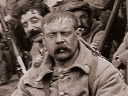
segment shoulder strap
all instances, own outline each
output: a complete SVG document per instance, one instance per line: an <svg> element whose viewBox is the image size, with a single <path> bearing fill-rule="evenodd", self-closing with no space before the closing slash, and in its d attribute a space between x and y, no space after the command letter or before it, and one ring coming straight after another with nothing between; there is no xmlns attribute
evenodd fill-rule
<svg viewBox="0 0 128 96"><path fill-rule="evenodd" d="M91 69L88 80L89 84L89 88L90 94L89 96L94 96L94 89L93 88L96 77L96 73L98 62L98 57L95 53L93 56L92 54L93 58L92 62L90 66Z"/></svg>

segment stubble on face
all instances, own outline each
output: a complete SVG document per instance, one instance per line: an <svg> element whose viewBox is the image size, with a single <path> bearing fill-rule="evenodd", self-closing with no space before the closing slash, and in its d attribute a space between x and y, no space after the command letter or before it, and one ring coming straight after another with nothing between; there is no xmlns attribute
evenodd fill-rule
<svg viewBox="0 0 128 96"><path fill-rule="evenodd" d="M53 23L53 22L49 24L45 25L44 26L45 43L47 44L46 47L48 50L48 51L52 57L54 57L57 61L64 62L70 60L73 56L74 55L77 48L77 38L73 24L70 22L72 21L62 20L61 21L57 21ZM63 42L58 44L57 45L56 41L58 37L57 36L57 35L54 38L54 35L51 39L49 35L51 33L54 32L56 34L62 34L61 35L62 41L59 42ZM52 27L49 27L50 26ZM69 33L70 32L72 33Z"/></svg>

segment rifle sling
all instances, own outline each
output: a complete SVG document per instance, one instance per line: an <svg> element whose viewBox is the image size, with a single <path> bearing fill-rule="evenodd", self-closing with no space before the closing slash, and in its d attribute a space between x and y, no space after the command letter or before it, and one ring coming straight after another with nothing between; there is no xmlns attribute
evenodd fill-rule
<svg viewBox="0 0 128 96"><path fill-rule="evenodd" d="M90 66L91 70L88 78L89 88L90 93L89 96L95 96L94 90L93 86L94 88L94 83L96 78L96 74L98 62L98 57L95 53L93 56L92 54L93 58L92 62Z"/></svg>

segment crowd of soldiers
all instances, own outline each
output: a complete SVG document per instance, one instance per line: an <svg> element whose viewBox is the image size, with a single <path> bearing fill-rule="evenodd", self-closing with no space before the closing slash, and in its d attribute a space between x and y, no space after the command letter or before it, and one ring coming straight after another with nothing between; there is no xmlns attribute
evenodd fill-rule
<svg viewBox="0 0 128 96"><path fill-rule="evenodd" d="M0 28L0 68L1 66L0 73L0 85L5 84L9 81L13 74L18 74L19 78L24 74L26 74L26 70L30 69L31 67L38 68L40 67L42 62L43 62L44 58L47 54L47 45L42 38L44 34L42 32L42 21L45 16L46 15L52 12L65 11L70 12L74 14L77 20L79 26L78 31L82 31L82 37L81 42L84 42L87 47L93 52L101 56L110 62L119 70L120 70L126 81L127 79L127 73L126 73L128 57L128 51L127 53L128 46L127 22L127 8L126 4L127 0L90 0L56 0L54 5L50 5L47 3L51 1L45 0L0 0L0 15L1 13L0 19L1 23ZM54 33L50 35L51 37L55 35ZM19 61L19 55L21 58ZM24 64L20 64L21 61ZM5 21L3 24L2 20ZM45 20L49 23L50 21ZM53 26L48 26L51 27ZM63 34L66 35L68 34ZM53 95L56 96L58 95Z"/></svg>

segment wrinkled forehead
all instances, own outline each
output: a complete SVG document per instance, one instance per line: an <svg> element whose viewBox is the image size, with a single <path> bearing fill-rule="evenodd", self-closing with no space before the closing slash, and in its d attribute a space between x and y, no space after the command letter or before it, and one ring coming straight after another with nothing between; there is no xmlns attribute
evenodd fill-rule
<svg viewBox="0 0 128 96"><path fill-rule="evenodd" d="M72 19L67 17L63 18L62 17L54 19L53 19L49 21L45 22L44 21L43 27L50 26L55 26L60 25L58 26L67 25L71 25L73 28L75 25L75 20Z"/></svg>
<svg viewBox="0 0 128 96"><path fill-rule="evenodd" d="M26 12L26 13L21 16L21 22L25 22L33 17L42 18L42 17L37 10L31 9L30 10Z"/></svg>
<svg viewBox="0 0 128 96"><path fill-rule="evenodd" d="M45 23L42 28L42 30L44 33L57 32L61 32L64 31L62 32L71 31L71 32L75 31L74 23L72 22L73 21L67 18L61 19L63 18L58 18L60 19L55 19L55 20L48 23Z"/></svg>

